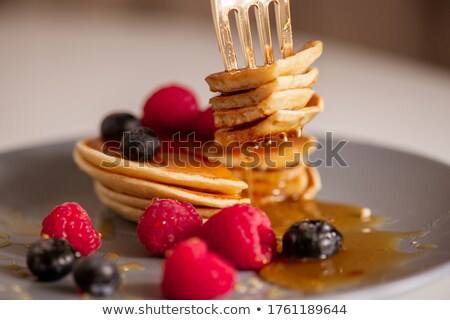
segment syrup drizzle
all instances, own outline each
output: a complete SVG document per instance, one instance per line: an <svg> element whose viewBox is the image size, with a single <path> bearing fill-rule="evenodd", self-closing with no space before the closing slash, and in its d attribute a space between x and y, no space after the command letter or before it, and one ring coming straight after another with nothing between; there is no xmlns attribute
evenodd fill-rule
<svg viewBox="0 0 450 320"><path fill-rule="evenodd" d="M13 244L10 241L10 235L6 233L0 233L0 248L4 248L5 247L11 246Z"/></svg>

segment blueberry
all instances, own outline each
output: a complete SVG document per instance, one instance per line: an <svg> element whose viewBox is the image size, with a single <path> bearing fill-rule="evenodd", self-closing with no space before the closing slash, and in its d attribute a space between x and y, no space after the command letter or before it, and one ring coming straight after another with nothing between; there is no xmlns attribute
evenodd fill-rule
<svg viewBox="0 0 450 320"><path fill-rule="evenodd" d="M90 293L94 296L107 296L112 294L119 284L121 280L120 274L117 265L111 261L103 257L97 256L90 256L77 263L74 270L74 279L79 288L84 292Z"/></svg>
<svg viewBox="0 0 450 320"><path fill-rule="evenodd" d="M158 137L151 129L144 127L140 127L124 133L121 143L121 147L124 157L130 160L135 161L144 162L152 159L160 149L160 141Z"/></svg>
<svg viewBox="0 0 450 320"><path fill-rule="evenodd" d="M34 274L40 281L55 281L60 279L70 273L77 259L78 255L69 243L65 240L61 239L50 238L40 240L32 244L29 249L26 258L28 267L32 274Z"/></svg>
<svg viewBox="0 0 450 320"><path fill-rule="evenodd" d="M101 128L101 135L103 140L108 141L112 140L115 141L120 141L124 132L129 131L136 128L140 126L140 120L133 115L128 113L115 113L108 116L102 121Z"/></svg>
<svg viewBox="0 0 450 320"><path fill-rule="evenodd" d="M306 258L325 259L333 255L338 252L342 245L343 239L342 235L334 226L327 222L318 220L306 220L295 223L291 226L284 235L282 240L283 248L282 254L290 258Z"/></svg>

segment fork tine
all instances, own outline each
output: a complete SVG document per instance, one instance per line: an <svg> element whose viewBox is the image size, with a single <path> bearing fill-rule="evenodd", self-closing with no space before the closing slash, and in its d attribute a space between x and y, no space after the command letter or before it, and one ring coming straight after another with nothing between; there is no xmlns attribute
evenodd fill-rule
<svg viewBox="0 0 450 320"><path fill-rule="evenodd" d="M272 43L270 24L269 6L271 2L258 1L257 6L257 21L258 33L261 46L264 56L265 64L268 65L273 63L274 59Z"/></svg>
<svg viewBox="0 0 450 320"><path fill-rule="evenodd" d="M236 19L237 26L238 28L238 32L241 43L246 65L247 68L255 68L256 66L253 43L252 39L250 23L249 16L249 7L245 6L239 8L237 12Z"/></svg>
<svg viewBox="0 0 450 320"><path fill-rule="evenodd" d="M222 3L222 0L211 0L211 4L213 19L214 21L219 48L226 71L238 70L238 66L236 54L233 43L232 34L229 19L230 6Z"/></svg>
<svg viewBox="0 0 450 320"><path fill-rule="evenodd" d="M276 10L277 30L280 48L283 58L286 58L294 54L292 34L291 18L290 13L290 4L289 0L276 0Z"/></svg>
<svg viewBox="0 0 450 320"><path fill-rule="evenodd" d="M256 17L259 39L263 52L266 65L272 64L274 60L273 47L271 33L269 7L272 2L276 2L276 8L275 12L276 16L277 32L281 52L284 59L294 54L289 0L211 0L211 4L214 21L219 47L225 68L228 71L238 70L238 63L232 35L229 16L231 11L235 16L237 27L245 62L247 68L255 68L256 64L250 24L249 12L250 6L257 6L257 11Z"/></svg>

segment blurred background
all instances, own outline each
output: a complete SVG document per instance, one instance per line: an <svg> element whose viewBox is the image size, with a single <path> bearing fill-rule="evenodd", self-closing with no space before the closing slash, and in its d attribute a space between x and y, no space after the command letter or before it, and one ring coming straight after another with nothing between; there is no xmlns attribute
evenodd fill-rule
<svg viewBox="0 0 450 320"><path fill-rule="evenodd" d="M446 0L378 0L374 1L348 0L291 0L291 8L294 27L298 32L307 32L320 37L331 37L348 41L376 49L383 50L416 58L450 68L450 1ZM134 2L136 7L142 6L149 10L156 8L169 11L173 10L195 15L201 18L209 19L208 0L191 0L188 7L185 0L138 0L136 1L121 1L129 4Z"/></svg>
<svg viewBox="0 0 450 320"><path fill-rule="evenodd" d="M98 123L105 114L114 110L127 110L139 114L144 101L155 88L171 82L178 82L191 88L197 93L202 106L206 107L211 96L204 79L207 74L223 70L216 42L209 0L0 0L0 137L0 151L88 135L96 134ZM317 63L322 75L315 89L326 99L327 111L310 124L311 131L331 130L340 134L411 149L422 143L422 152L432 152L445 158L438 145L429 144L430 140L446 131L450 96L450 0L291 0L296 49L308 40L323 39L326 52ZM433 112L426 115L426 124L434 124L424 132L424 109L432 106ZM380 134L380 122L384 128Z"/></svg>
<svg viewBox="0 0 450 320"><path fill-rule="evenodd" d="M450 68L450 0L382 0L372 1L350 0L291 0L294 28L300 32L307 32L320 36L333 37L353 42L373 48L413 57L418 59ZM3 15L8 14L29 14L34 11L38 14L39 10L54 10L64 14L77 15L116 11L123 16L134 17L138 19L144 16L150 17L156 14L184 15L196 19L206 19L209 23L210 17L209 0L52 0L0 0L0 9ZM97 18L102 19L101 13Z"/></svg>

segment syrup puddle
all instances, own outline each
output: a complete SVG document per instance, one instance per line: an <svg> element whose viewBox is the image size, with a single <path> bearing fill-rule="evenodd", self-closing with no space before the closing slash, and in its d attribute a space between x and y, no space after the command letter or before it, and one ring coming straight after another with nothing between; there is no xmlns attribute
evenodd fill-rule
<svg viewBox="0 0 450 320"><path fill-rule="evenodd" d="M18 299L23 300L31 300L32 298L30 294L26 292L24 292L20 286L16 284L12 284L10 287L10 291L17 295Z"/></svg>
<svg viewBox="0 0 450 320"><path fill-rule="evenodd" d="M17 264L17 262L13 261L12 262L8 267L8 268L16 277L21 278L26 278L30 276L31 275L27 268L25 267L23 267Z"/></svg>
<svg viewBox="0 0 450 320"><path fill-rule="evenodd" d="M101 230L102 234L102 240L114 240L116 236L116 229L113 218L107 217L108 218L101 217L99 230Z"/></svg>
<svg viewBox="0 0 450 320"><path fill-rule="evenodd" d="M118 264L118 267L120 271L126 272L132 270L145 270L145 266L143 264L136 262L127 262L129 263L124 263Z"/></svg>
<svg viewBox="0 0 450 320"><path fill-rule="evenodd" d="M0 248L2 248L7 247L12 245L13 244L9 241L10 239L10 235L6 233L0 233Z"/></svg>
<svg viewBox="0 0 450 320"><path fill-rule="evenodd" d="M118 261L116 260L120 259L120 254L116 252L109 252L105 254L104 257L112 261Z"/></svg>
<svg viewBox="0 0 450 320"><path fill-rule="evenodd" d="M290 260L282 257L278 257L260 271L261 277L267 281L287 287L300 290L305 293L318 293L323 291L362 283L366 284L380 282L389 274L398 270L407 263L423 255L425 251L417 252L416 248L431 249L433 245L424 245L416 246L417 239L424 236L426 232L400 232L384 231L376 229L385 222L382 217L370 214L370 210L351 206L310 201L303 202L294 200L286 200L282 202L264 204L259 207L267 213L271 220L273 228L279 241L287 229L295 222L307 219L320 219L328 221L335 225L344 234L344 247L337 255L325 260ZM412 252L399 252L399 245L402 240L410 240Z"/></svg>
<svg viewBox="0 0 450 320"><path fill-rule="evenodd" d="M40 224L27 221L27 220L21 212L8 208L0 207L1 215L0 222L4 227L7 231L14 235L29 236L39 236L42 228Z"/></svg>
<svg viewBox="0 0 450 320"><path fill-rule="evenodd" d="M116 264L121 272L125 272L133 270L145 270L145 266L142 264L138 262L130 261L131 262L121 263ZM120 258L120 254L116 252L109 252L104 255L104 257L112 261L118 261Z"/></svg>

